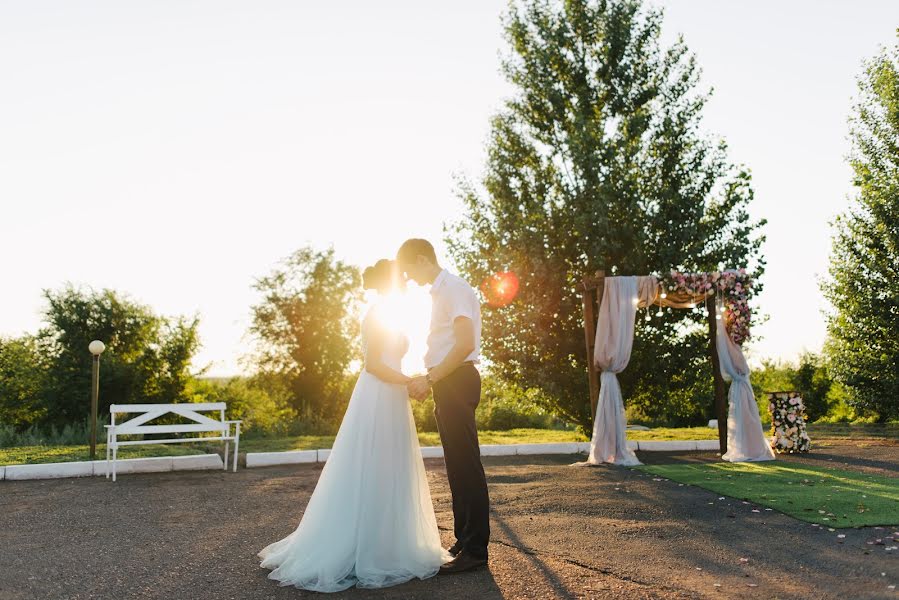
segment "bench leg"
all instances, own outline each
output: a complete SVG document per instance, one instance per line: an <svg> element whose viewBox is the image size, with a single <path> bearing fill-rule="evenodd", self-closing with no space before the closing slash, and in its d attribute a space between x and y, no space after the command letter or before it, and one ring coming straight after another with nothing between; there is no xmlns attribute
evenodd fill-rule
<svg viewBox="0 0 899 600"><path fill-rule="evenodd" d="M233 469L233 472L236 472L238 464L238 458L239 436L239 429L235 436L234 443Z"/></svg>
<svg viewBox="0 0 899 600"><path fill-rule="evenodd" d="M112 481L115 482L116 480L116 469L117 451L117 447L115 444L112 449Z"/></svg>
<svg viewBox="0 0 899 600"><path fill-rule="evenodd" d="M107 435L106 454L106 469L105 476L108 480L110 476L110 454L111 450L110 445L110 439Z"/></svg>
<svg viewBox="0 0 899 600"><path fill-rule="evenodd" d="M229 442L226 440L224 444L225 445L225 449L223 457L223 470L227 471L229 462Z"/></svg>

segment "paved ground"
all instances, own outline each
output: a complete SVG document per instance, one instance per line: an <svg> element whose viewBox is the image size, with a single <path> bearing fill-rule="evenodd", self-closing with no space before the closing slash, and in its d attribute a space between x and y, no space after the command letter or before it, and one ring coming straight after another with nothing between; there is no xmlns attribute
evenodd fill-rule
<svg viewBox="0 0 899 600"><path fill-rule="evenodd" d="M571 467L577 456L485 458L493 507L490 570L413 582L384 591L349 590L332 598L472 599L534 598L899 598L888 586L899 585L899 551L886 551L895 529L844 529L845 539L775 512L752 513L752 506L698 489L615 467ZM195 472L125 475L115 484L100 478L0 482L0 599L137 598L192 599L196 598L273 599L314 597L319 595L277 586L258 565L256 551L289 533L299 520L321 469L316 465L246 469L237 473ZM899 445L884 441L873 444L818 446L818 453L793 460L862 469L899 477ZM441 460L427 461L437 515L446 546L450 543L450 499ZM714 460L714 454L640 453L643 461ZM879 537L886 545L867 545Z"/></svg>

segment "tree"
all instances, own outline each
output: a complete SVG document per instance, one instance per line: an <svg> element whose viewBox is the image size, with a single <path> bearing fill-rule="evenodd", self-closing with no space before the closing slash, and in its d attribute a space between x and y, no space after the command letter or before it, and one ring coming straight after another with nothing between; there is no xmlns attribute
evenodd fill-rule
<svg viewBox="0 0 899 600"><path fill-rule="evenodd" d="M40 422L46 417L46 408L44 402L48 375L46 362L40 354L34 338L30 336L24 336L20 338L0 338L0 425L10 425L19 431Z"/></svg>
<svg viewBox="0 0 899 600"><path fill-rule="evenodd" d="M285 389L301 419L312 421L328 419L344 407L347 400L346 378L351 361L358 356L359 321L357 307L361 299L361 279L357 268L335 259L333 248L321 253L307 247L296 251L270 274L257 280L253 287L264 296L262 301L252 308L253 316L250 332L257 340L257 350L248 360L258 371L255 381L276 396Z"/></svg>
<svg viewBox="0 0 899 600"><path fill-rule="evenodd" d="M835 221L828 281L824 282L823 289L834 310L828 315L828 350L836 379L850 388L852 407L876 414L881 421L899 417L899 42L890 49L883 49L879 55L865 63L864 73L858 78L858 98L850 124L852 150L849 160L854 172L853 183L857 191L852 207Z"/></svg>
<svg viewBox="0 0 899 600"><path fill-rule="evenodd" d="M110 403L169 403L188 400L185 392L190 376L190 362L199 345L197 318L168 319L155 315L150 308L112 290L81 290L69 285L56 292L45 290L44 295L49 305L43 316L48 324L37 333L40 354L47 361L48 381L45 392L46 422L54 424L68 424L85 419L90 411L91 356L87 349L90 342L96 338L107 344L101 360L100 413L107 412Z"/></svg>
<svg viewBox="0 0 899 600"><path fill-rule="evenodd" d="M478 282L498 271L514 271L521 280L517 301L505 308L488 311L484 319L484 352L503 374L523 387L542 389L557 414L589 431L591 424L578 283L598 268L617 275L713 270L720 264L753 267L757 276L762 273L760 222L751 220L746 210L752 198L750 175L729 163L724 142L710 142L699 134L701 112L708 95L696 92L700 70L681 39L664 51L660 46L661 11L643 8L639 0L526 0L512 5L504 23L510 50L502 69L516 91L493 121L483 186L462 180L458 189L466 210L462 219L448 228L447 244L460 269L471 279ZM673 311L646 324L640 316L631 365L620 377L625 393L642 404L636 407L660 420L696 423L712 412L711 379L701 312Z"/></svg>
<svg viewBox="0 0 899 600"><path fill-rule="evenodd" d="M828 367L819 355L808 353L803 353L795 373L793 389L801 391L807 422L815 422L829 413L833 404L833 400L830 394L833 384Z"/></svg>

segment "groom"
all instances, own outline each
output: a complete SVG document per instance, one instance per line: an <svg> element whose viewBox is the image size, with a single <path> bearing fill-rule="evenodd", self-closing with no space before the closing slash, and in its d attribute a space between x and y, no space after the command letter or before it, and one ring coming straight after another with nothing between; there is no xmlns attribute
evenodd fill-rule
<svg viewBox="0 0 899 600"><path fill-rule="evenodd" d="M424 239L410 239L403 243L397 254L397 263L405 276L420 285L431 284L432 313L425 360L427 374L413 379L408 385L410 396L420 400L433 393L436 418L442 445L451 493L456 543L448 550L455 558L441 567L440 573L458 573L487 565L489 532L489 498L484 470L481 463L474 409L479 405L481 381L478 369L481 327L480 304L475 292L467 282L445 270L438 264L433 246Z"/></svg>

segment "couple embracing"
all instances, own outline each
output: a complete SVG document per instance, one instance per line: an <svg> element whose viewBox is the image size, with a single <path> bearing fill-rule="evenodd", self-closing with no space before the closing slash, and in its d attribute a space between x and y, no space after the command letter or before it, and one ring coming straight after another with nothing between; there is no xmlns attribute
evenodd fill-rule
<svg viewBox="0 0 899 600"><path fill-rule="evenodd" d="M477 369L481 324L479 300L469 284L439 266L433 246L425 240L411 238L400 247L395 261L382 260L364 271L364 288L377 290L380 299L404 286L407 279L431 287L432 313L425 360L427 374L411 378L401 373L401 360L409 348L405 335L392 329L377 302L362 321L362 340L365 367L358 380L330 454L298 527L291 534L259 551L262 567L272 569L268 577L286 585L323 592L336 592L350 587L379 588L440 574L456 573L486 566L489 534L489 499L484 471L480 459L475 413L480 397L481 378ZM455 542L447 551L442 546L408 398L424 399L432 393L452 498Z"/></svg>

